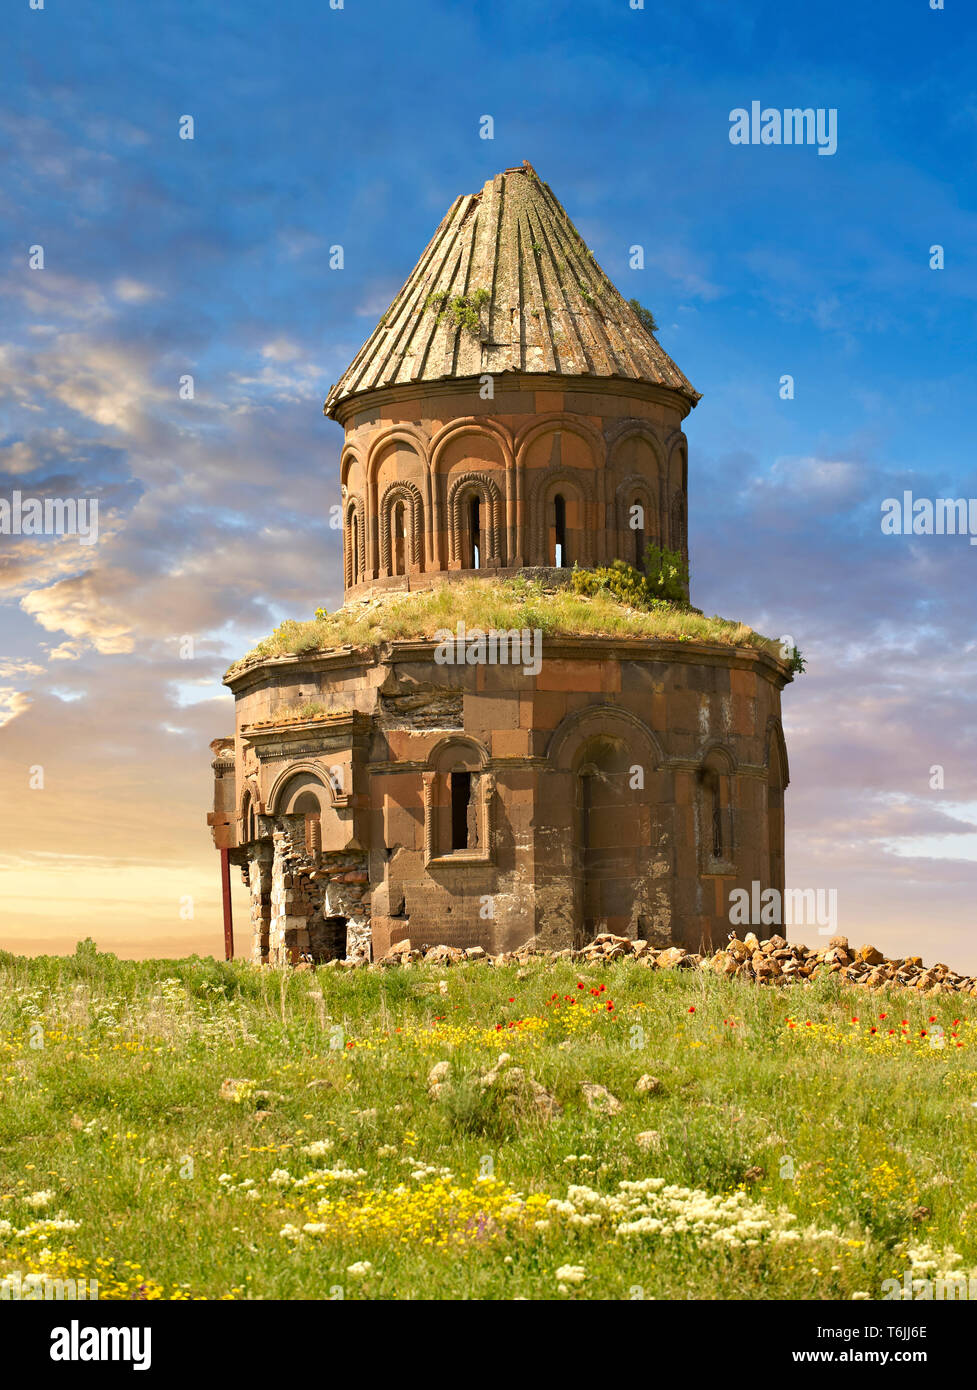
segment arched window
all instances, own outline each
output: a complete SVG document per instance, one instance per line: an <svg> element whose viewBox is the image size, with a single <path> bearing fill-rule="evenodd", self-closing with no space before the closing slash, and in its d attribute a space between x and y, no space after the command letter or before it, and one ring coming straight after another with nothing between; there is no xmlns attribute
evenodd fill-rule
<svg viewBox="0 0 977 1390"><path fill-rule="evenodd" d="M556 494L553 503L554 509L553 554L553 565L560 568L569 566L569 559L567 550L566 503L562 494Z"/></svg>
<svg viewBox="0 0 977 1390"><path fill-rule="evenodd" d="M479 750L463 739L450 739L435 756L433 764L423 775L425 863L448 864L453 862L488 863L491 859L490 808L495 785L494 775L484 771Z"/></svg>
<svg viewBox="0 0 977 1390"><path fill-rule="evenodd" d="M478 570L481 566L481 540L480 527L481 499L477 494L470 497L468 512L469 568Z"/></svg>
<svg viewBox="0 0 977 1390"><path fill-rule="evenodd" d="M709 851L714 859L721 860L724 856L720 776L715 768L707 768L703 773L702 779L705 801L705 827L709 843Z"/></svg>
<svg viewBox="0 0 977 1390"><path fill-rule="evenodd" d="M639 571L644 569L645 548L646 544L644 522L645 518L644 507L639 498L635 497L632 502L629 511L630 523L633 531L634 541L634 557L633 564Z"/></svg>
<svg viewBox="0 0 977 1390"><path fill-rule="evenodd" d="M453 851L477 848L477 818L470 815L473 775L470 771L462 770L450 772L451 838L451 847Z"/></svg>
<svg viewBox="0 0 977 1390"><path fill-rule="evenodd" d="M403 501L398 501L394 506L391 519L392 524L391 547L392 573L396 575L406 574L406 509Z"/></svg>
<svg viewBox="0 0 977 1390"><path fill-rule="evenodd" d="M698 772L698 821L702 870L707 873L728 872L733 862L733 785L732 768L727 756L722 751L716 750L707 756Z"/></svg>
<svg viewBox="0 0 977 1390"><path fill-rule="evenodd" d="M355 509L353 509L350 516L349 536L351 584L355 585L359 583L361 578L359 564L360 547L359 538L359 520Z"/></svg>

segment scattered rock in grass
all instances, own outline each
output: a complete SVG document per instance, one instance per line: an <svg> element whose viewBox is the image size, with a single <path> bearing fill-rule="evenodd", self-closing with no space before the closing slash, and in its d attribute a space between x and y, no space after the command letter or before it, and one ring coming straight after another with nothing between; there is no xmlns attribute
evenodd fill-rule
<svg viewBox="0 0 977 1390"><path fill-rule="evenodd" d="M661 1134L657 1131L646 1131L636 1134L636 1142L639 1148L645 1152L660 1152L662 1145Z"/></svg>
<svg viewBox="0 0 977 1390"><path fill-rule="evenodd" d="M649 1074L643 1074L638 1080L635 1085L635 1091L639 1094L655 1094L661 1092L662 1086L660 1079Z"/></svg>
<svg viewBox="0 0 977 1390"><path fill-rule="evenodd" d="M442 1060L432 1066L428 1074L427 1081L429 1095L433 1098L437 1098L441 1093L451 1070L450 1061Z"/></svg>
<svg viewBox="0 0 977 1390"><path fill-rule="evenodd" d="M582 1083L581 1088L587 1107L592 1111L605 1114L615 1114L621 1111L623 1104L604 1086L597 1083Z"/></svg>
<svg viewBox="0 0 977 1390"><path fill-rule="evenodd" d="M540 1083L526 1073L524 1068L508 1065L511 1061L509 1054L501 1054L494 1068L480 1078L480 1085L484 1088L496 1086L508 1094L528 1093L535 1108L546 1119L552 1118L562 1113L562 1108L556 1098Z"/></svg>

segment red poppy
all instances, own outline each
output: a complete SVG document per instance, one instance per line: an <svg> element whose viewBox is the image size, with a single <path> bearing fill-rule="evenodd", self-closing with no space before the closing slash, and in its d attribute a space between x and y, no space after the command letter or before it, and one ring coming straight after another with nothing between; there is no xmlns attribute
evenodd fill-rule
<svg viewBox="0 0 977 1390"><path fill-rule="evenodd" d="M696 1011L695 1006L690 1006L687 1011L690 1014L694 1014Z"/></svg>

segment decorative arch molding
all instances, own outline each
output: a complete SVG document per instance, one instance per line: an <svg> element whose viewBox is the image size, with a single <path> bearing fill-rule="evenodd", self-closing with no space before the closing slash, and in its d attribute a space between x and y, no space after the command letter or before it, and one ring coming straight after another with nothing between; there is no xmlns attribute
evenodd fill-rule
<svg viewBox="0 0 977 1390"><path fill-rule="evenodd" d="M593 512L594 496L593 482L585 473L568 467L554 470L543 470L533 484L529 507L531 555L537 557L536 563L548 564L547 549L547 509L553 493L574 489L582 510ZM580 529L581 540L579 556L574 558L584 565L593 564L593 533L585 515L583 525Z"/></svg>
<svg viewBox="0 0 977 1390"><path fill-rule="evenodd" d="M728 746L715 740L706 745L698 756L699 766L703 767L708 764L713 765L718 763L722 765L722 771L727 775L735 775L738 770L737 760Z"/></svg>
<svg viewBox="0 0 977 1390"><path fill-rule="evenodd" d="M320 761L312 759L304 759L291 763L280 772L274 781L267 800L267 814L274 816L284 814L281 808L282 794L292 780L299 776L305 775L311 777L323 794L320 798L321 805L335 808L336 800L336 791L329 773L329 769Z"/></svg>
<svg viewBox="0 0 977 1390"><path fill-rule="evenodd" d="M383 430L371 440L366 465L366 474L368 486L375 487L380 456L392 443L402 443L407 445L416 454L425 466L429 456L429 439L426 433L418 428L409 424L399 423Z"/></svg>
<svg viewBox="0 0 977 1390"><path fill-rule="evenodd" d="M436 473L442 455L446 447L453 439L466 435L479 435L489 439L500 448L506 469L510 469L514 462L514 452L511 432L498 422L488 417L462 417L452 420L440 428L431 439L429 449L429 466L432 473Z"/></svg>
<svg viewBox="0 0 977 1390"><path fill-rule="evenodd" d="M411 482L399 481L390 484L384 491L379 507L380 523L380 556L381 566L386 574L392 574L392 551L391 522L394 508L398 502L404 502L407 518L407 535L410 555L405 558L407 568L419 570L423 569L424 550L423 545L423 528L424 508L420 490Z"/></svg>
<svg viewBox="0 0 977 1390"><path fill-rule="evenodd" d="M340 480L342 489L347 486L349 473L354 463L359 463L362 467L364 463L359 446L347 442L341 451L340 464Z"/></svg>
<svg viewBox="0 0 977 1390"><path fill-rule="evenodd" d="M607 438L608 464L612 469L622 445L629 439L637 438L648 444L654 453L660 469L663 473L666 466L668 446L663 444L658 435L648 425L632 420L627 420L620 423Z"/></svg>
<svg viewBox="0 0 977 1390"><path fill-rule="evenodd" d="M606 462L606 441L601 431L581 417L562 412L556 412L535 419L518 433L515 439L515 456L517 464L524 467L527 451L539 436L551 433L570 432L575 433L590 444L594 452L595 467L602 468Z"/></svg>
<svg viewBox="0 0 977 1390"><path fill-rule="evenodd" d="M573 757L588 739L603 734L617 735L623 738L638 736L644 740L653 753L651 771L657 771L665 760L665 755L658 737L645 722L629 711L613 705L602 704L587 706L565 717L551 736L546 752L547 759L554 768L563 771L570 770Z"/></svg>
<svg viewBox="0 0 977 1390"><path fill-rule="evenodd" d="M681 426L677 426L666 435L664 441L664 445L666 452L670 455L674 447L679 444L687 449L687 438Z"/></svg>
<svg viewBox="0 0 977 1390"><path fill-rule="evenodd" d="M686 436L679 430L669 440L667 445L668 453L668 476L670 485L677 485L683 492L687 491L687 476L688 444Z"/></svg>
<svg viewBox="0 0 977 1390"><path fill-rule="evenodd" d="M258 814L263 814L263 806L257 781L252 777L247 777L244 782L238 804L238 817L243 819L247 804Z"/></svg>
<svg viewBox="0 0 977 1390"><path fill-rule="evenodd" d="M479 495L488 515L486 558L489 563L499 567L505 563L502 539L503 519L505 510L502 495L496 482L490 475L483 473L468 473L454 480L449 489L447 499L449 531L449 562L455 563L461 560L463 527L462 505L469 495Z"/></svg>
<svg viewBox="0 0 977 1390"><path fill-rule="evenodd" d="M785 737L780 719L772 714L767 721L765 740L764 763L767 770L768 778L773 765L772 758L779 758L781 777L781 784L784 789L789 785L789 765Z"/></svg>
<svg viewBox="0 0 977 1390"><path fill-rule="evenodd" d="M345 587L349 588L356 582L361 582L365 575L366 542L365 527L365 509L362 497L355 495L346 499L344 506L343 550ZM356 534L357 564L354 568L353 546L353 529L352 522L355 515L357 521ZM358 577L354 582L354 569Z"/></svg>
<svg viewBox="0 0 977 1390"><path fill-rule="evenodd" d="M630 543L635 531L631 526L630 509L636 497L645 508L644 536L646 543L651 540L658 544L661 531L661 504L651 481L641 474L630 474L618 484L615 499L617 534L617 545L622 557L633 563L633 548Z"/></svg>
<svg viewBox="0 0 977 1390"><path fill-rule="evenodd" d="M490 761L490 755L487 746L480 740L466 734L453 733L443 737L436 742L429 751L425 766L427 770L433 772L439 770L439 765L445 752L453 747L465 750L476 755L482 768L487 768Z"/></svg>
<svg viewBox="0 0 977 1390"><path fill-rule="evenodd" d="M490 441L501 451L504 468L507 524L506 553L511 557L517 553L515 527L516 505L516 487L512 433L504 426L490 417L469 416L453 419L436 431L431 440L429 450L427 489L433 541L432 557L435 565L443 564L442 533L444 528L442 519L443 487L438 478L438 471L445 449L452 440L469 435L479 436ZM452 545L449 525L449 552Z"/></svg>

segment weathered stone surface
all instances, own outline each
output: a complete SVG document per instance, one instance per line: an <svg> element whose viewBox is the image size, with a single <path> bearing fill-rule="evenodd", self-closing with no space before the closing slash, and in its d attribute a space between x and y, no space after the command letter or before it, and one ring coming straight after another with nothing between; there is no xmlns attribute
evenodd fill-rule
<svg viewBox="0 0 977 1390"><path fill-rule="evenodd" d="M606 1087L598 1083L581 1083L581 1089L588 1109L603 1114L615 1114L622 1110L622 1104Z"/></svg>
<svg viewBox="0 0 977 1390"><path fill-rule="evenodd" d="M638 1080L635 1085L635 1091L639 1094L654 1094L659 1093L662 1089L662 1084L660 1079L649 1074L643 1074Z"/></svg>

